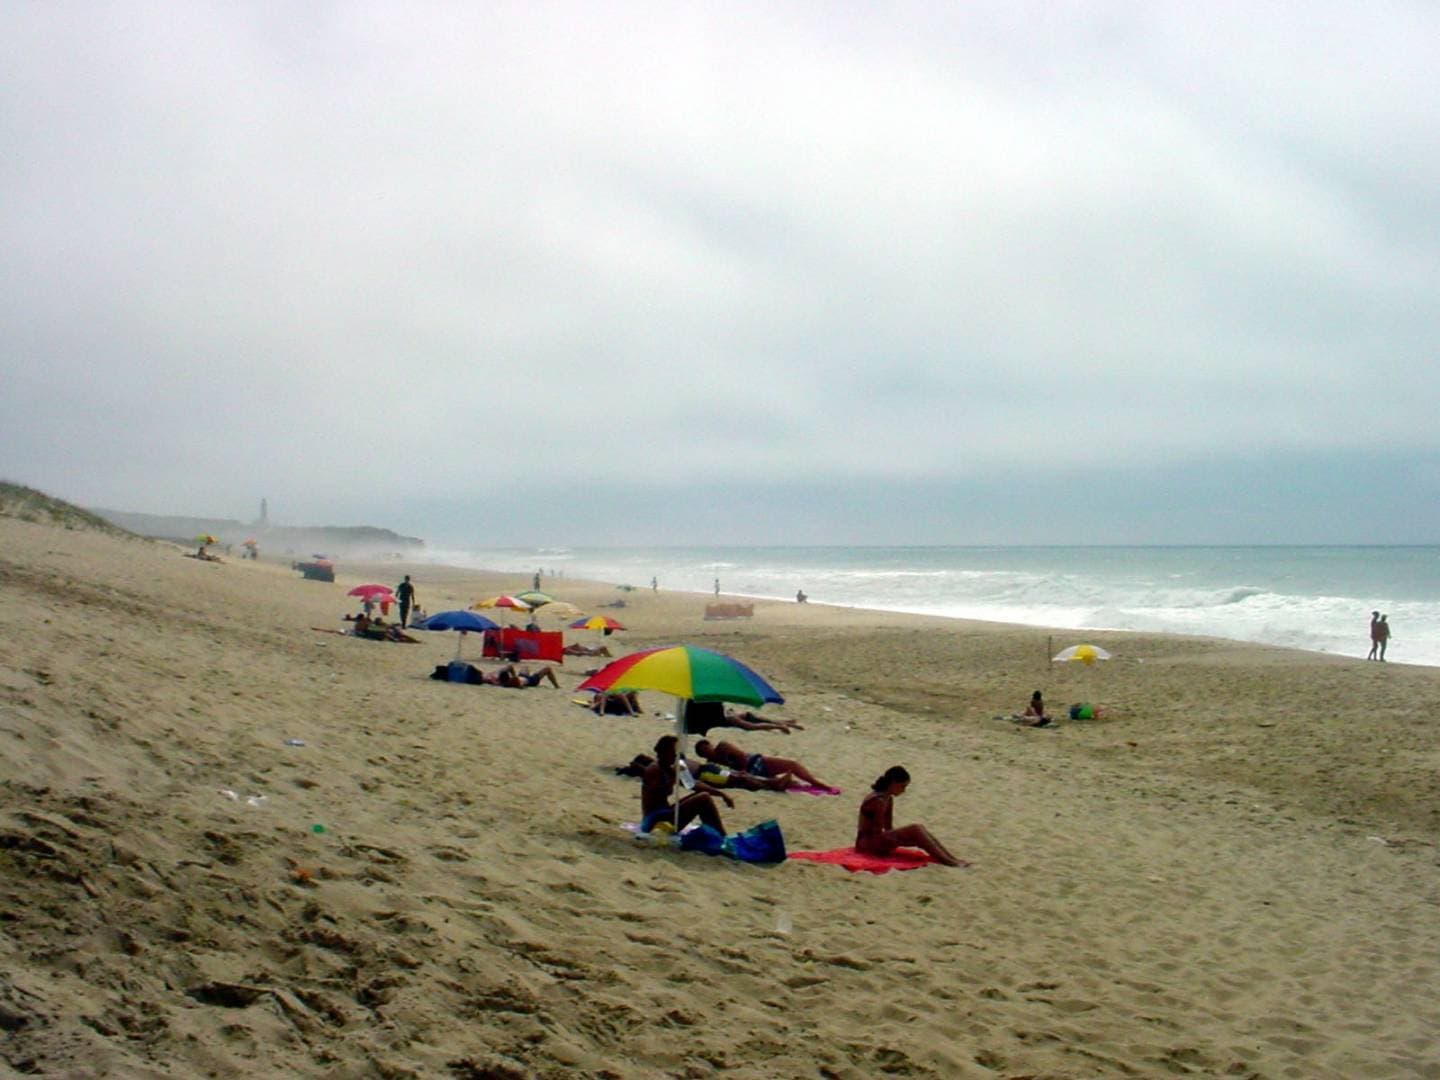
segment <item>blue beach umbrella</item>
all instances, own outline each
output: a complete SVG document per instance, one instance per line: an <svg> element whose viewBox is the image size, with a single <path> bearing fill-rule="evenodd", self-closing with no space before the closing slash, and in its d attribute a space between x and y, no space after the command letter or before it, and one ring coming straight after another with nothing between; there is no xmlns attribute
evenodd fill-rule
<svg viewBox="0 0 1440 1080"><path fill-rule="evenodd" d="M456 660L460 658L465 636L469 632L480 632L500 629L499 625L493 621L472 611L464 610L448 610L427 617L423 630L442 631L452 630L460 632L457 643Z"/></svg>

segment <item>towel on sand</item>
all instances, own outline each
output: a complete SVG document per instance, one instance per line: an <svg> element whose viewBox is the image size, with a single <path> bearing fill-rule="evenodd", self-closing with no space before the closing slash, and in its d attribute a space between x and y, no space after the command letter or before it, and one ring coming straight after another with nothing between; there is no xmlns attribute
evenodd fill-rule
<svg viewBox="0 0 1440 1080"><path fill-rule="evenodd" d="M803 851L789 851L788 858L838 865L852 872L864 871L880 875L891 870L910 870L919 868L936 861L924 851L907 848L898 848L888 856L878 856L861 853L850 847L821 852Z"/></svg>

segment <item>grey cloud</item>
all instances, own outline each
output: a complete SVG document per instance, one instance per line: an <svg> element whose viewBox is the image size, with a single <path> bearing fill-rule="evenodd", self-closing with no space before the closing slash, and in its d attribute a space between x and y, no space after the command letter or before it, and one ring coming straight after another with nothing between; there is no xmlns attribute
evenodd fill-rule
<svg viewBox="0 0 1440 1080"><path fill-rule="evenodd" d="M0 165L0 374L12 405L0 452L14 478L105 505L222 513L263 493L359 520L382 504L463 490L484 501L521 476L534 490L605 484L619 470L659 491L696 474L723 481L726 494L785 476L843 503L849 492L999 475L1013 487L1042 482L1058 459L1085 471L1136 461L1184 471L1245 453L1366 454L1384 431L1393 446L1429 454L1440 255L1432 193L1440 176L1430 52L1440 18L1426 5L1312 6L1303 24L1236 6L1024 5L983 10L948 5L737 7L290 5L197 5L96 9L50 5L9 9L3 18L0 133L13 150Z"/></svg>

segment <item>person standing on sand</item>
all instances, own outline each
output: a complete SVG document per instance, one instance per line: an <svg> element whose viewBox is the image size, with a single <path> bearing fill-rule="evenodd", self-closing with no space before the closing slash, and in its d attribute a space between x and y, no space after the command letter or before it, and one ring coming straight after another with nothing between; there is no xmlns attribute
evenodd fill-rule
<svg viewBox="0 0 1440 1080"><path fill-rule="evenodd" d="M400 624L402 629L406 628L410 612L414 604L415 592L410 576L408 573L394 591L397 599L399 608Z"/></svg>
<svg viewBox="0 0 1440 1080"><path fill-rule="evenodd" d="M714 581L714 593L717 598L720 596L720 583L718 577Z"/></svg>
<svg viewBox="0 0 1440 1080"><path fill-rule="evenodd" d="M1377 628L1378 660L1382 662L1386 661L1386 652L1391 633L1387 614L1380 614Z"/></svg>
<svg viewBox="0 0 1440 1080"><path fill-rule="evenodd" d="M1370 649L1366 660L1377 660L1380 641L1380 613L1372 610L1372 617L1370 621Z"/></svg>

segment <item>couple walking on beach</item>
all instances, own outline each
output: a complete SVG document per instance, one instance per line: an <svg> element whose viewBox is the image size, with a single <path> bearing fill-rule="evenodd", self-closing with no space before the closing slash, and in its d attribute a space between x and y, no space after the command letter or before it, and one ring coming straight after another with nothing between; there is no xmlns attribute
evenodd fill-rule
<svg viewBox="0 0 1440 1080"><path fill-rule="evenodd" d="M1371 644L1367 659L1384 662L1386 658L1385 654L1390 636L1390 627L1388 623L1388 615L1382 614L1378 611L1372 611L1372 616L1370 624L1370 636Z"/></svg>

